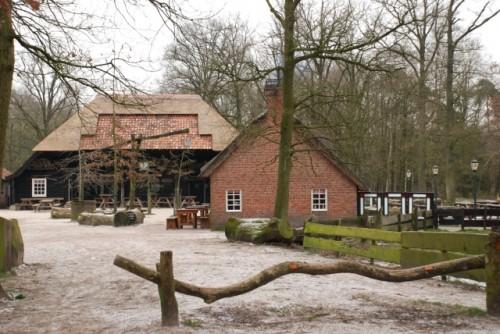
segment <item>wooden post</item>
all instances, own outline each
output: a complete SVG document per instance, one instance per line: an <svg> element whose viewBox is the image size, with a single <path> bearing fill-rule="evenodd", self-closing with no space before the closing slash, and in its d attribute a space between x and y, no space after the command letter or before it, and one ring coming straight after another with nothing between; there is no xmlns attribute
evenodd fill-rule
<svg viewBox="0 0 500 334"><path fill-rule="evenodd" d="M157 266L160 278L160 281L158 285L161 307L162 326L167 326L171 327L179 325L179 316L178 307L175 295L175 285L173 273L173 268L172 251L162 251L160 254L160 262Z"/></svg>
<svg viewBox="0 0 500 334"><path fill-rule="evenodd" d="M492 231L489 235L489 241L486 256L485 273L486 271L486 301L488 314L493 316L500 317L500 231Z"/></svg>

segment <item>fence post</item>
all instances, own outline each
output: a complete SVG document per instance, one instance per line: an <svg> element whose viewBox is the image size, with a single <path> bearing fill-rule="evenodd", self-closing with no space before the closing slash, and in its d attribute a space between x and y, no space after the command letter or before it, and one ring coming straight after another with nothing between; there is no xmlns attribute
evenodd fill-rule
<svg viewBox="0 0 500 334"><path fill-rule="evenodd" d="M160 277L160 282L158 285L161 307L161 312L162 326L179 326L179 318L178 307L175 295L175 286L173 272L173 268L172 251L162 251L160 254L160 262L157 267Z"/></svg>
<svg viewBox="0 0 500 334"><path fill-rule="evenodd" d="M500 317L500 231L494 231L492 230L489 235L489 241L486 256L486 263L485 267L486 277L486 288L487 310L489 315Z"/></svg>

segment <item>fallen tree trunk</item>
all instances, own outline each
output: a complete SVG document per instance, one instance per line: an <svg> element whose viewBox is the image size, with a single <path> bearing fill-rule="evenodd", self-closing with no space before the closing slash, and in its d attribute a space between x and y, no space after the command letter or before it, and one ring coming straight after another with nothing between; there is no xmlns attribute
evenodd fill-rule
<svg viewBox="0 0 500 334"><path fill-rule="evenodd" d="M61 208L55 207L51 209L51 218L54 219L71 219L72 215L71 208Z"/></svg>
<svg viewBox="0 0 500 334"><path fill-rule="evenodd" d="M114 226L114 215L107 215L99 213L94 213L82 212L78 217L78 221L80 225L97 226L103 225L110 226Z"/></svg>
<svg viewBox="0 0 500 334"><path fill-rule="evenodd" d="M120 211L114 214L94 213L90 213L84 212L79 215L78 220L79 224L93 226L98 226L102 225L109 226L125 226L138 224L142 224L144 221L144 214L138 209L127 211Z"/></svg>
<svg viewBox="0 0 500 334"><path fill-rule="evenodd" d="M274 218L268 221L254 220L256 221L244 221L234 218L230 218L225 225L225 234L228 240L233 241L244 241L258 244L267 242L284 241L279 232L278 227L278 219Z"/></svg>
<svg viewBox="0 0 500 334"><path fill-rule="evenodd" d="M201 287L175 279L175 290L181 293L201 298L207 303L212 303L220 299L240 295L246 293L264 285L284 275L298 273L313 275L325 275L341 273L351 273L382 281L401 282L417 280L462 271L485 268L485 255L478 255L411 268L403 269L391 269L350 261L342 261L329 264L311 264L303 262L284 262L270 267L253 276L242 281L225 287L215 288ZM114 261L115 265L136 275L159 285L160 279L158 272L145 267L133 261L117 255Z"/></svg>

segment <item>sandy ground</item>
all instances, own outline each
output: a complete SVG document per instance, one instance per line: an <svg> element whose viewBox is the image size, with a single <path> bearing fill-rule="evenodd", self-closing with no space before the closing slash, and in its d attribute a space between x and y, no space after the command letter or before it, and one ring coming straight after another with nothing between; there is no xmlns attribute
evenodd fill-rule
<svg viewBox="0 0 500 334"><path fill-rule="evenodd" d="M9 292L23 293L25 299L10 301L0 301L0 333L166 333L160 326L160 308L156 286L112 265L115 254L121 254L153 268L161 250L172 250L174 254L174 270L176 278L206 286L220 286L235 282L268 266L287 260L318 262L337 260L297 249L227 242L223 233L189 229L165 232L163 220L170 213L162 208L146 219L145 225L121 228L80 226L67 220L50 220L48 212L0 211L1 216L19 219L25 242L25 265L17 269L17 276L4 277L1 282ZM219 301L209 306L197 298L177 294L182 325L171 333L444 333L500 333L500 321L484 315L485 293L483 289L462 284L443 282L436 279L405 283L385 283L349 274L314 277L298 274L284 277L248 294Z"/></svg>

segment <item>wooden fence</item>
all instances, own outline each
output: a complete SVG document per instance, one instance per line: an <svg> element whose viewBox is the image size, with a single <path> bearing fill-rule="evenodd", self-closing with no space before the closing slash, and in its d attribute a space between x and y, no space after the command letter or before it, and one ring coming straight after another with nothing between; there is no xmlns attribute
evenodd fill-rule
<svg viewBox="0 0 500 334"><path fill-rule="evenodd" d="M303 244L305 248L324 250L353 255L399 264L403 267L411 267L424 265L442 261L466 257L472 255L485 254L488 241L488 235L471 233L455 232L427 232L419 231L397 232L375 229L326 225L315 223L306 223ZM452 276L472 279L485 282L485 274L483 269L454 273Z"/></svg>
<svg viewBox="0 0 500 334"><path fill-rule="evenodd" d="M500 227L500 208L438 208L433 210L433 214L436 226L443 225L459 225L463 229L469 227Z"/></svg>

